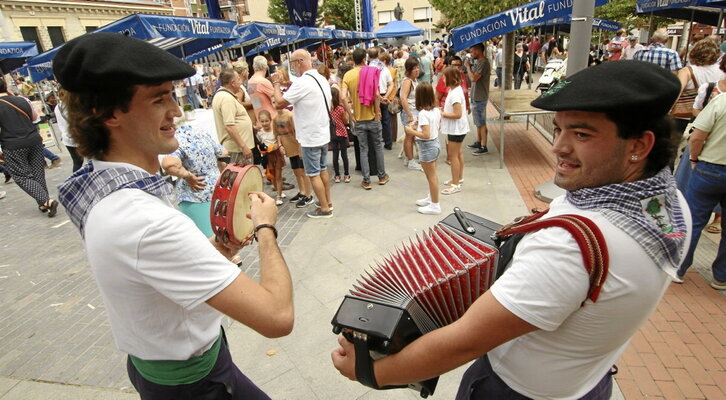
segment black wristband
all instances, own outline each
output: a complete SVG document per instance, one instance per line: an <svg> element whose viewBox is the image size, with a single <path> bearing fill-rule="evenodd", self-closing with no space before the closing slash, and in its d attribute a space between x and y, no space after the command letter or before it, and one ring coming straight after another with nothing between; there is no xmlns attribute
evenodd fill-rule
<svg viewBox="0 0 726 400"><path fill-rule="evenodd" d="M700 161L697 159L693 160L695 159L689 159L690 162L697 163Z"/></svg>
<svg viewBox="0 0 726 400"><path fill-rule="evenodd" d="M257 234L258 231L263 228L268 228L272 229L276 240L278 236L278 233L274 225L268 224L260 224L255 227L253 233L255 241L259 242Z"/></svg>
<svg viewBox="0 0 726 400"><path fill-rule="evenodd" d="M217 160L219 162L231 163L231 156L226 156L228 157L218 157Z"/></svg>

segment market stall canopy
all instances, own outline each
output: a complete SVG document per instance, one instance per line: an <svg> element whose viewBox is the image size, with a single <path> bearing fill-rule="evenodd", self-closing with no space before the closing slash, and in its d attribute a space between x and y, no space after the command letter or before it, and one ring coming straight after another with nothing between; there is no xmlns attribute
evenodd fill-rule
<svg viewBox="0 0 726 400"><path fill-rule="evenodd" d="M243 25L239 25L235 27L238 37L232 41L227 41L195 54L195 59L202 58L224 49L226 48L250 46L267 39L262 30L256 23L248 23Z"/></svg>
<svg viewBox="0 0 726 400"><path fill-rule="evenodd" d="M332 34L332 30L323 28L301 27L298 36L295 41L296 43L296 47L306 47L320 42L324 40L330 40L333 38Z"/></svg>
<svg viewBox="0 0 726 400"><path fill-rule="evenodd" d="M245 54L247 56L252 56L277 47L285 45L290 45L296 41L299 34L300 28L292 25L288 25L265 23L253 22L252 24L257 26L267 38Z"/></svg>
<svg viewBox="0 0 726 400"><path fill-rule="evenodd" d="M378 38L392 38L397 37L420 36L424 34L424 30L416 27L409 22L405 20L395 20L390 22L380 29L375 32L375 36Z"/></svg>
<svg viewBox="0 0 726 400"><path fill-rule="evenodd" d="M186 17L179 17L139 14L135 14L99 28L90 34L102 32L118 33L148 41L156 46L166 50L187 62L193 61L207 54L208 49L222 50L226 44L231 45L238 35L233 21ZM28 60L28 66L33 80L37 81L52 77L52 60L62 45Z"/></svg>
<svg viewBox="0 0 726 400"><path fill-rule="evenodd" d="M487 40L493 37L501 35L550 20L571 15L574 0L545 0L534 2L507 10L472 23L455 28L451 32L453 46L457 52ZM595 0L595 6L602 6L609 0Z"/></svg>
<svg viewBox="0 0 726 400"><path fill-rule="evenodd" d="M2 42L0 45L0 72L4 74L8 73L22 66L25 62L27 58L35 56L38 54L37 45L33 42Z"/></svg>
<svg viewBox="0 0 726 400"><path fill-rule="evenodd" d="M638 0L636 3L636 14L651 14L669 18L694 21L713 26L717 26L719 22L719 18L722 12L722 8L726 7L726 1L692 0Z"/></svg>

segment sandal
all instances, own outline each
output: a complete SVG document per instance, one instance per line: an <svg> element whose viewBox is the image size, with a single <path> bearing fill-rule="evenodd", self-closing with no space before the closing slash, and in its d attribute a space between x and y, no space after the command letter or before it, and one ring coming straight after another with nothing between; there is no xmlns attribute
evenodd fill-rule
<svg viewBox="0 0 726 400"><path fill-rule="evenodd" d="M48 211L48 207L44 204L39 206L38 207L39 211L43 213L46 213Z"/></svg>
<svg viewBox="0 0 726 400"><path fill-rule="evenodd" d="M48 207L48 217L50 218L54 217L57 213L57 209L59 204L58 201L55 200L51 200L50 204Z"/></svg>
<svg viewBox="0 0 726 400"><path fill-rule="evenodd" d="M707 226L705 230L707 231L705 232L716 234L721 232L720 222L713 222Z"/></svg>

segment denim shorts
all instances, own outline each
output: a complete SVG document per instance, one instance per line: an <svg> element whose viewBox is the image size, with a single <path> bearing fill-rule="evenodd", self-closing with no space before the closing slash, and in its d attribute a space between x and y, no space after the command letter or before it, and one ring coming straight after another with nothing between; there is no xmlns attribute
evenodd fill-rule
<svg viewBox="0 0 726 400"><path fill-rule="evenodd" d="M419 138L416 138L415 141L418 146L419 162L432 162L437 160L440 154L440 145L438 137L431 140L423 140Z"/></svg>
<svg viewBox="0 0 726 400"><path fill-rule="evenodd" d="M479 127L486 125L486 111L487 101L474 101L473 99L471 103L472 107L472 113L475 126Z"/></svg>
<svg viewBox="0 0 726 400"><path fill-rule="evenodd" d="M312 177L319 176L322 171L327 169L327 152L328 144L315 147L301 147L301 153L306 175Z"/></svg>

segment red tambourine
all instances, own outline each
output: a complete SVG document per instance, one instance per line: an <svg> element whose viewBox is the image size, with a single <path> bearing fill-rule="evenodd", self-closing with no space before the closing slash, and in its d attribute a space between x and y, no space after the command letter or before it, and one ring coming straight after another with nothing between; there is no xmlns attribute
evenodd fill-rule
<svg viewBox="0 0 726 400"><path fill-rule="evenodd" d="M251 203L249 197L249 192L261 192L263 187L261 170L255 165L244 166L237 164L229 164L223 171L215 186L211 202L210 215L212 229L215 234L215 239L224 243L231 243L237 245L243 245L251 240L254 227L252 221L247 216L250 212Z"/></svg>

